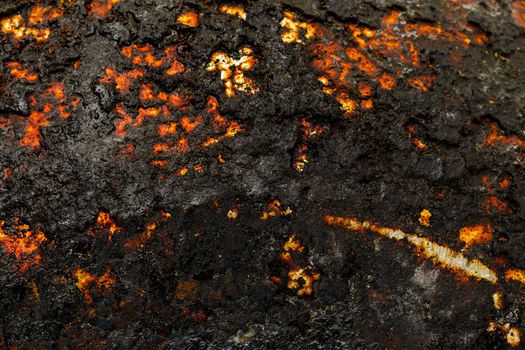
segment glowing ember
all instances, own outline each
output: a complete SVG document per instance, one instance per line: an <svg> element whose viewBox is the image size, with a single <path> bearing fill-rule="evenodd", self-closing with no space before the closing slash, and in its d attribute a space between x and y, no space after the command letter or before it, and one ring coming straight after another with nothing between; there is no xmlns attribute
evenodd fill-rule
<svg viewBox="0 0 525 350"><path fill-rule="evenodd" d="M121 0L93 0L88 6L88 14L91 15L102 18L103 17L107 16L107 15L112 9L114 5L118 4Z"/></svg>
<svg viewBox="0 0 525 350"><path fill-rule="evenodd" d="M112 286L116 284L117 282L114 277L111 276L111 270L109 267L106 271L102 276L98 277L80 268L78 268L73 271L73 276L76 280L76 287L80 290L84 297L85 301L89 304L93 304L94 299L91 290L93 285L96 286L98 291L102 292L110 290Z"/></svg>
<svg viewBox="0 0 525 350"><path fill-rule="evenodd" d="M144 232L138 237L134 239L130 240L129 240L125 243L125 247L129 249L136 249L143 248L144 246L147 242L154 234L158 224L154 221L150 221L146 226L146 228Z"/></svg>
<svg viewBox="0 0 525 350"><path fill-rule="evenodd" d="M309 162L308 155L309 146L314 142L318 141L319 136L325 132L324 128L320 126L314 126L309 120L305 118L301 118L300 123L299 136L300 142L296 150L296 157L294 163L294 169L299 172L303 172L306 168L306 166Z"/></svg>
<svg viewBox="0 0 525 350"><path fill-rule="evenodd" d="M505 280L508 281L516 281L520 283L525 286L525 270L515 269L510 269L505 272Z"/></svg>
<svg viewBox="0 0 525 350"><path fill-rule="evenodd" d="M429 227L430 225L430 219L432 215L430 211L426 209L423 209L420 214L419 223L423 226Z"/></svg>
<svg viewBox="0 0 525 350"><path fill-rule="evenodd" d="M312 295L313 291L313 282L320 279L320 274L313 271L309 268L295 267L287 273L289 279L287 286L290 289L296 290L297 296L308 296Z"/></svg>
<svg viewBox="0 0 525 350"><path fill-rule="evenodd" d="M243 20L246 20L247 15L245 10L241 7L230 5L221 5L219 8L219 12L225 14L226 14L237 17Z"/></svg>
<svg viewBox="0 0 525 350"><path fill-rule="evenodd" d="M284 210L282 208L280 201L276 199L273 200L273 201L268 204L268 209L262 212L261 218L262 220L266 220L270 217L284 216L288 216L292 214L292 209L288 207Z"/></svg>
<svg viewBox="0 0 525 350"><path fill-rule="evenodd" d="M117 233L121 232L121 228L114 222L109 213L104 211L100 211L97 216L96 225L87 232L88 235L93 236L97 236L103 231L107 231L107 240L112 243L112 236Z"/></svg>
<svg viewBox="0 0 525 350"><path fill-rule="evenodd" d="M51 120L57 117L64 119L68 119L72 111L80 102L79 98L70 99L65 96L63 83L54 83L46 90L41 94L30 98L32 110L27 120L24 134L19 142L20 146L33 148L33 149L41 147L41 136L40 129L51 124Z"/></svg>
<svg viewBox="0 0 525 350"><path fill-rule="evenodd" d="M502 310L504 306L503 294L499 291L496 292L492 294L494 295L492 295L494 307L498 310Z"/></svg>
<svg viewBox="0 0 525 350"><path fill-rule="evenodd" d="M224 82L225 92L228 97L235 95L235 90L239 91L254 94L258 93L259 91L254 82L249 78L245 77L244 73L253 69L256 62L252 48L244 47L239 52L239 58L235 59L223 52L217 52L213 53L211 60L207 68L208 71L220 70L221 74L221 78Z"/></svg>
<svg viewBox="0 0 525 350"><path fill-rule="evenodd" d="M15 256L20 272L26 272L30 267L41 265L42 260L41 245L47 241L47 239L43 232L39 230L32 231L28 225L17 225L17 235L11 235L6 233L3 228L5 222L0 219L0 244L2 245L5 252Z"/></svg>
<svg viewBox="0 0 525 350"><path fill-rule="evenodd" d="M38 74L34 72L32 72L28 69L24 69L20 63L18 62L10 62L6 65L9 69L10 74L19 79L25 80L28 81L34 81L38 79Z"/></svg>
<svg viewBox="0 0 525 350"><path fill-rule="evenodd" d="M300 38L301 31L304 31L304 36L308 39L312 39L319 36L321 32L320 26L316 24L305 22L301 22L297 20L297 16L291 12L285 11L283 14L283 18L280 23L281 26L289 31L283 33L281 36L283 42L288 44L293 43L304 43Z"/></svg>
<svg viewBox="0 0 525 350"><path fill-rule="evenodd" d="M493 212L493 209L500 213L511 215L512 211L509 207L508 203L500 199L495 196L491 195L486 199L484 201L484 206L485 212L489 214Z"/></svg>
<svg viewBox="0 0 525 350"><path fill-rule="evenodd" d="M292 234L284 244L283 246L283 250L279 255L279 260L289 268L286 273L287 279L285 286L292 291L299 297L305 297L313 295L313 283L321 278L318 272L314 271L311 265L298 264L293 261L296 259L300 259L305 249L295 234ZM270 280L275 283L280 285L283 283L283 279L277 276L271 276Z"/></svg>
<svg viewBox="0 0 525 350"><path fill-rule="evenodd" d="M516 327L511 327L509 323L504 324L500 324L495 322L490 322L489 326L486 331L493 332L499 331L503 333L508 344L512 347L516 347L520 345L521 339L522 334L520 329Z"/></svg>
<svg viewBox="0 0 525 350"><path fill-rule="evenodd" d="M493 230L491 224L479 224L474 226L468 226L460 228L459 233L459 240L465 243L465 248L467 248L477 244L481 244L488 243L492 238L492 232Z"/></svg>
<svg viewBox="0 0 525 350"><path fill-rule="evenodd" d="M104 83L110 83L114 82L116 85L116 89L121 91L125 91L129 89L134 79L136 79L144 76L145 72L141 70L137 69L132 70L126 73L118 73L115 68L109 67L105 69L105 76L99 80Z"/></svg>
<svg viewBox="0 0 525 350"><path fill-rule="evenodd" d="M170 76L182 73L185 71L184 65L178 60L175 54L178 48L174 46L167 47L161 55L155 55L155 50L150 44L140 45L133 44L122 49L121 55L131 60L134 65L147 66L153 68L166 68L165 73Z"/></svg>
<svg viewBox="0 0 525 350"><path fill-rule="evenodd" d="M489 126L490 128L490 132L487 136L485 142L485 146L496 146L494 145L499 144L521 148L525 148L525 140L522 139L516 136L506 136L501 134L501 130L496 123L492 122Z"/></svg>
<svg viewBox="0 0 525 350"><path fill-rule="evenodd" d="M64 14L64 10L62 6L56 7L36 5L30 8L28 17L26 20L21 14L16 14L6 18L2 19L1 24L2 32L6 34L10 34L14 40L22 40L31 38L38 42L42 42L47 40L51 34L51 29L45 26L55 21Z"/></svg>
<svg viewBox="0 0 525 350"><path fill-rule="evenodd" d="M426 238L404 232L400 230L378 226L372 222L366 221L362 222L355 218L346 218L327 215L325 218L325 222L330 225L347 228L347 229L360 232L369 231L376 233L384 237L395 240L406 240L416 248L420 253L424 257L431 260L436 264L455 273L475 278L479 280L485 280L493 284L499 281L496 273L477 259L469 259L462 254L442 245L439 245Z"/></svg>
<svg viewBox="0 0 525 350"><path fill-rule="evenodd" d="M355 45L347 47L343 47L333 40L333 35L318 25L310 22L299 22L295 14L285 10L280 26L287 30L281 34L282 41L288 44L295 43L305 44L300 34L301 30L306 31L304 36L313 57L312 66L321 74L318 78L324 93L334 95L336 99L347 116L354 114L360 107L363 111L372 109L374 104L371 98L374 89L371 84L366 81L359 81L356 88L355 80L360 79L365 75L378 88L385 90L393 90L396 86L396 78L405 75L401 71L387 72L382 67L385 60L389 59L395 60L413 69L419 69L422 65L419 51L416 46L415 42L410 39L414 33L418 38L425 38L429 40L441 40L456 44L461 44L464 48L468 47L473 43L484 45L488 39L482 34L473 32L468 35L457 31L448 31L439 26L406 23L399 12L393 11L382 19L381 29L377 30L358 26L353 24L347 25ZM408 85L423 92L428 92L437 77L432 74L417 74L407 77Z"/></svg>
<svg viewBox="0 0 525 350"><path fill-rule="evenodd" d="M194 12L187 12L182 14L177 18L177 22L186 26L194 28L198 27L199 21L198 14Z"/></svg>
<svg viewBox="0 0 525 350"><path fill-rule="evenodd" d="M227 218L233 221L237 219L239 215L239 211L238 208L233 208L227 212Z"/></svg>

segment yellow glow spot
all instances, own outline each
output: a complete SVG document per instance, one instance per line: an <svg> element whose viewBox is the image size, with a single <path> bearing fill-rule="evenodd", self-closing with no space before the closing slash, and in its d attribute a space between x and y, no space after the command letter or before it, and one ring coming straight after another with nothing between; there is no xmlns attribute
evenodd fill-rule
<svg viewBox="0 0 525 350"><path fill-rule="evenodd" d="M491 321L488 326L487 331L491 332L495 332L499 330L505 334L505 338L508 344L512 347L516 347L520 345L521 339L522 334L520 329L516 327L511 327L509 323L505 324L501 324Z"/></svg>
<svg viewBox="0 0 525 350"><path fill-rule="evenodd" d="M232 208L234 209L229 210L227 214L228 219L232 220L236 220L238 218L239 212L237 208Z"/></svg>
<svg viewBox="0 0 525 350"><path fill-rule="evenodd" d="M255 94L259 92L259 88L255 85L254 81L249 78L245 77L244 73L253 69L256 62L252 48L244 47L239 52L240 59L235 59L223 52L214 52L206 71L212 71L219 70L221 79L224 80L225 92L228 97L235 95L235 91L239 91L252 94Z"/></svg>
<svg viewBox="0 0 525 350"><path fill-rule="evenodd" d="M112 286L116 284L116 280L111 276L111 272L109 268L106 271L100 278L80 268L78 268L73 271L73 276L76 280L76 287L80 290L84 297L85 301L89 304L93 304L93 297L90 291L90 287L95 283L99 290L109 290Z"/></svg>
<svg viewBox="0 0 525 350"><path fill-rule="evenodd" d="M246 20L247 14L245 10L241 7L229 5L221 5L219 9L220 14L221 13L230 15L235 16L243 20Z"/></svg>
<svg viewBox="0 0 525 350"><path fill-rule="evenodd" d="M525 270L515 269L510 269L505 272L505 280L508 281L516 281L522 284L523 285L525 285Z"/></svg>
<svg viewBox="0 0 525 350"><path fill-rule="evenodd" d="M194 12L189 12L181 14L177 19L177 22L186 26L192 27L194 28L198 27L199 21L198 14Z"/></svg>
<svg viewBox="0 0 525 350"><path fill-rule="evenodd" d="M430 211L426 209L423 209L420 214L419 222L422 226L429 227L430 225L430 219L432 215Z"/></svg>
<svg viewBox="0 0 525 350"><path fill-rule="evenodd" d="M298 43L305 44L300 38L300 33L302 29L305 32L304 35L306 39L312 39L321 35L321 29L318 25L311 23L298 21L296 15L286 10L283 14L283 18L280 23L280 26L288 30L280 35L283 42L288 44L293 43Z"/></svg>
<svg viewBox="0 0 525 350"><path fill-rule="evenodd" d="M494 307L498 310L502 310L504 306L504 302L502 293L499 291L497 291L492 295Z"/></svg>

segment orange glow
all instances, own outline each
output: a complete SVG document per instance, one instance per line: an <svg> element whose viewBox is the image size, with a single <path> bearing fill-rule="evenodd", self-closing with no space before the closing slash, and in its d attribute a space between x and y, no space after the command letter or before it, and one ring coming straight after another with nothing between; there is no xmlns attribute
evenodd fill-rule
<svg viewBox="0 0 525 350"><path fill-rule="evenodd" d="M505 272L505 280L508 281L516 281L520 283L525 286L525 270L515 269L510 269Z"/></svg>
<svg viewBox="0 0 525 350"><path fill-rule="evenodd" d="M245 10L241 7L230 5L221 5L219 8L219 12L225 14L232 15L230 16L235 16L243 20L246 20L247 15Z"/></svg>
<svg viewBox="0 0 525 350"><path fill-rule="evenodd" d="M491 225L487 223L472 226L468 226L460 228L459 233L459 240L465 243L465 249L473 246L477 244L482 244L490 242L492 239L492 235L493 229Z"/></svg>
<svg viewBox="0 0 525 350"><path fill-rule="evenodd" d="M199 21L198 14L194 12L187 12L182 14L177 18L177 22L186 26L194 28L198 27Z"/></svg>
<svg viewBox="0 0 525 350"><path fill-rule="evenodd" d="M510 186L511 182L512 181L508 178L504 178L504 179L500 181L499 186L499 188L503 190L504 189L508 188Z"/></svg>
<svg viewBox="0 0 525 350"><path fill-rule="evenodd" d="M198 164L196 164L195 166L194 164L194 168L193 166L195 172L199 173L203 173L204 171L204 167L202 165Z"/></svg>
<svg viewBox="0 0 525 350"><path fill-rule="evenodd" d="M126 248L131 249L139 249L144 247L145 245L154 234L156 229L157 229L157 224L155 221L151 221L147 223L145 231L137 237L137 238L126 241L125 246Z"/></svg>
<svg viewBox="0 0 525 350"><path fill-rule="evenodd" d="M413 143L417 148L421 149L425 149L427 147L425 143L420 139L416 138L413 139Z"/></svg>
<svg viewBox="0 0 525 350"><path fill-rule="evenodd" d="M2 33L9 34L15 40L21 40L31 38L38 42L42 42L47 40L51 34L51 29L45 26L56 20L63 15L64 10L61 6L57 7L36 5L29 9L29 15L26 21L20 14L16 14L1 20Z"/></svg>
<svg viewBox="0 0 525 350"><path fill-rule="evenodd" d="M419 223L423 226L429 227L430 225L430 219L432 215L430 211L426 209L423 209L420 214L419 221Z"/></svg>
<svg viewBox="0 0 525 350"><path fill-rule="evenodd" d="M488 41L487 36L467 26L468 33L444 29L440 25L418 24L407 23L399 11L392 11L382 19L380 29L372 29L353 24L345 26L350 31L354 44L344 47L333 41L334 35L313 22L299 22L295 14L285 10L280 26L287 30L281 34L282 41L288 44L294 43L307 44L313 58L312 67L321 74L317 79L322 85L323 92L334 96L347 116L354 114L358 109L369 110L373 108L375 102L371 99L372 87L368 82L361 81L358 86L354 87L356 78L361 78L362 74L366 75L368 80L376 82L379 88L385 90L391 90L395 88L397 78L403 78L405 74L400 70L393 72L387 72L382 67L381 61L386 59L398 62L412 68L420 68L422 64L419 51L415 44L422 39L447 41L456 44L460 44L465 48L474 43L478 45L485 45ZM423 75L417 74L408 78L408 85L423 92L428 92L436 77L431 74ZM415 145L422 148L422 141ZM362 101L358 101L354 94L358 95ZM301 37L301 31L306 31L305 35ZM413 37L417 37L417 41L412 41Z"/></svg>
<svg viewBox="0 0 525 350"><path fill-rule="evenodd" d="M244 47L239 52L240 59L235 59L223 52L217 52L213 53L209 64L206 71L212 71L219 70L221 79L224 80L225 92L228 97L235 95L235 91L239 91L254 94L258 93L259 89L250 78L245 77L244 73L253 69L256 62L252 48Z"/></svg>
<svg viewBox="0 0 525 350"><path fill-rule="evenodd" d="M155 167L164 167L168 166L168 162L164 160L152 160L149 164Z"/></svg>
<svg viewBox="0 0 525 350"><path fill-rule="evenodd" d="M4 251L8 254L14 255L19 266L19 271L24 272L33 266L40 266L42 261L41 245L47 241L47 239L44 233L38 229L36 230L31 230L29 226L22 224L17 225L17 234L11 235L6 233L3 228L5 222L0 219L0 243L3 247Z"/></svg>
<svg viewBox="0 0 525 350"><path fill-rule="evenodd" d="M418 89L424 92L428 92L428 90L432 85L436 77L434 76L427 76L421 75L416 77L408 79L408 82L413 88Z"/></svg>
<svg viewBox="0 0 525 350"><path fill-rule="evenodd" d="M187 167L183 167L177 172L177 176L182 176L186 175L188 171Z"/></svg>
<svg viewBox="0 0 525 350"><path fill-rule="evenodd" d="M292 214L292 209L288 207L287 207L284 211L279 200L275 199L269 203L268 206L267 210L264 210L260 218L263 220L267 220L269 217L284 216L288 216Z"/></svg>
<svg viewBox="0 0 525 350"><path fill-rule="evenodd" d="M171 122L164 124L160 124L157 128L157 130L158 134L162 137L175 134L177 130L177 123L175 122Z"/></svg>
<svg viewBox="0 0 525 350"><path fill-rule="evenodd" d="M19 79L25 80L28 81L34 81L38 79L38 74L27 69L23 69L21 64L18 62L10 62L6 65L10 70L10 74Z"/></svg>
<svg viewBox="0 0 525 350"><path fill-rule="evenodd" d="M99 228L107 230L108 236L108 241L111 242L112 240L112 236L117 233L121 232L121 228L114 222L109 213L102 211L100 211L97 216L97 218L96 222Z"/></svg>
<svg viewBox="0 0 525 350"><path fill-rule="evenodd" d="M114 5L118 4L121 0L93 0L88 6L88 14L91 15L101 18L107 16L107 15L112 9Z"/></svg>
<svg viewBox="0 0 525 350"><path fill-rule="evenodd" d="M376 233L383 237L398 241L404 240L411 244L417 251L419 256L423 257L430 260L435 264L460 276L461 277L465 276L474 278L478 280L484 280L490 283L495 284L498 280L496 273L485 265L478 259L469 259L459 252L453 250L446 246L437 244L424 237L420 237L414 234L406 233L399 229L388 228L379 226L372 222L368 221L360 221L356 218L348 218L325 215L325 222L329 225L339 227L343 227L349 230L363 233L367 231Z"/></svg>
<svg viewBox="0 0 525 350"><path fill-rule="evenodd" d="M202 123L202 118L203 117L199 116L192 121L191 121L189 117L186 116L181 119L181 125L184 130L188 133L190 133L198 126Z"/></svg>
<svg viewBox="0 0 525 350"><path fill-rule="evenodd" d="M41 147L41 136L40 129L51 124L51 120L56 113L63 119L68 119L71 113L71 109L75 108L81 100L79 98L69 99L65 96L63 83L52 83L49 88L39 95L35 96L31 96L30 100L32 108L30 115L28 116L24 134L20 140L18 145L25 147L29 147L35 149Z"/></svg>
<svg viewBox="0 0 525 350"><path fill-rule="evenodd" d="M108 83L114 82L116 85L116 89L121 91L125 91L129 89L133 80L144 76L145 72L141 70L137 69L132 70L126 73L118 73L113 67L109 67L105 69L105 76L99 80L101 81L99 82Z"/></svg>
<svg viewBox="0 0 525 350"><path fill-rule="evenodd" d="M513 135L514 136L509 136L501 135L501 130L495 122L491 122L489 126L490 128L490 132L487 136L485 142L485 146L495 146L496 143L502 144L510 146L514 146L520 148L525 148L525 140Z"/></svg>
<svg viewBox="0 0 525 350"><path fill-rule="evenodd" d="M395 80L393 76L387 73L384 73L384 74L380 76L377 78L377 82L378 82L380 87L385 90L391 90L394 88L395 84Z"/></svg>
<svg viewBox="0 0 525 350"><path fill-rule="evenodd" d="M340 93L336 98L337 102L339 102L341 106L340 109L346 113L344 114L351 115L356 111L358 105L356 100L355 102L355 100L348 97L348 94L344 93Z"/></svg>
<svg viewBox="0 0 525 350"><path fill-rule="evenodd" d="M19 143L23 147L39 148L41 145L40 137L41 139L40 128L50 125L50 121L47 115L38 111L34 111L29 115L28 122L25 127L25 132Z"/></svg>
<svg viewBox="0 0 525 350"><path fill-rule="evenodd" d="M99 291L107 291L111 289L111 287L117 283L116 279L111 276L111 270L108 268L102 276L97 278L97 276L90 273L80 268L78 268L73 271L73 276L76 280L76 287L80 290L84 297L85 301L89 304L93 304L93 296L90 290L92 285L96 285Z"/></svg>
<svg viewBox="0 0 525 350"><path fill-rule="evenodd" d="M495 210L500 213L504 213L510 215L512 214L512 210L509 207L508 203L500 199L493 195L492 195L485 199L484 202L484 208L485 212L489 214L493 212L493 209L497 209Z"/></svg>
<svg viewBox="0 0 525 350"><path fill-rule="evenodd" d="M525 28L525 1L521 0L516 0L518 1L514 1L511 5L512 16L516 24L522 27L523 28Z"/></svg>

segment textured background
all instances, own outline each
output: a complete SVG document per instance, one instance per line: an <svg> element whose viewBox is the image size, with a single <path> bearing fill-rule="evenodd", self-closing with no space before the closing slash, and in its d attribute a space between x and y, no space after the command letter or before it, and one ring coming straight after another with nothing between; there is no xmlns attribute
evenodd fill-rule
<svg viewBox="0 0 525 350"><path fill-rule="evenodd" d="M0 220L5 221L0 232L0 344L5 349L496 349L518 346L525 313L525 175L525 1L467 0L426 1L270 0L228 2L159 0L29 1L0 1L1 39L0 130ZM329 215L371 222L417 235L471 260L476 258L497 275L497 282L476 278L406 242L388 239L370 230L353 230L326 223ZM215 53L223 53L221 64L233 69L230 97L219 72L210 68ZM428 225L420 215L425 208L432 214ZM225 4L244 9L229 15ZM459 233L475 231L469 239Z"/></svg>

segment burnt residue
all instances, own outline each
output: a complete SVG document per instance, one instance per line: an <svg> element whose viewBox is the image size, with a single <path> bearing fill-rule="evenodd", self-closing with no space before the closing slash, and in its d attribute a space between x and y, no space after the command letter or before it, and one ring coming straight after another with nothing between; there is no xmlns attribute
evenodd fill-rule
<svg viewBox="0 0 525 350"><path fill-rule="evenodd" d="M525 3L486 0L408 1L281 1L60 0L54 1L11 1L1 5L0 176L0 342L2 349L269 349L302 347L308 349L499 349L523 347L525 282L525 237L524 120ZM480 265L464 267L463 261L478 261Z"/></svg>

